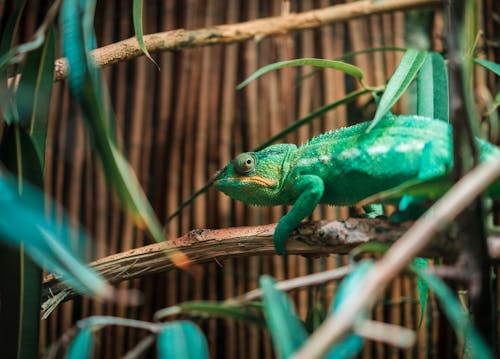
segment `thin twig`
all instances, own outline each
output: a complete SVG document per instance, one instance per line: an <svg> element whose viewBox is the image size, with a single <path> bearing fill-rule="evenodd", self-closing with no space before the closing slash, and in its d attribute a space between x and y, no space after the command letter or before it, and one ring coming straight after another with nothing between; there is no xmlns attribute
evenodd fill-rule
<svg viewBox="0 0 500 359"><path fill-rule="evenodd" d="M354 328L355 333L365 338L381 342L404 349L410 348L415 342L416 336L414 331L397 325L369 320L364 320L359 323L355 323Z"/></svg>
<svg viewBox="0 0 500 359"><path fill-rule="evenodd" d="M280 290L287 291L298 288L322 284L334 280L339 280L351 272L351 266L344 266L337 268L322 272L281 281L275 284L275 288ZM262 289L258 288L237 297L226 300L229 302L248 302L260 298L263 294Z"/></svg>
<svg viewBox="0 0 500 359"><path fill-rule="evenodd" d="M152 334L150 334L141 340L129 351L121 358L124 359L135 359L141 356L154 342L156 338L156 335Z"/></svg>
<svg viewBox="0 0 500 359"><path fill-rule="evenodd" d="M446 228L454 218L496 179L500 176L500 157L487 163L482 163L459 181L405 233L405 235L390 248L383 257L366 276L360 286L363 290L358 293L352 300L342 303L337 312L332 316L327 318L323 324L312 334L310 338L295 354L293 358L318 358L325 354L329 347L352 329L357 313L367 307L373 305L374 301L386 288L390 281L406 268L408 264L431 240L435 235Z"/></svg>

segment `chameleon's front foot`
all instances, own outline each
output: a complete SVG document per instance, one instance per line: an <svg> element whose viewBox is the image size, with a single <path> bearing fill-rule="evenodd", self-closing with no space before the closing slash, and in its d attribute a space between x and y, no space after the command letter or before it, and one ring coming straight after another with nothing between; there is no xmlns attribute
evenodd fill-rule
<svg viewBox="0 0 500 359"><path fill-rule="evenodd" d="M280 222L279 222L275 230L273 237L275 249L277 254L284 255L285 253L285 242L288 238L291 231L284 225Z"/></svg>

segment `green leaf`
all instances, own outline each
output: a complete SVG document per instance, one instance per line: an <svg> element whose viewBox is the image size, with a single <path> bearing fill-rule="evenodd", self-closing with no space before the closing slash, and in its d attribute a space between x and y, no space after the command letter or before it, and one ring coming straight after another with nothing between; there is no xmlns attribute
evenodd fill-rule
<svg viewBox="0 0 500 359"><path fill-rule="evenodd" d="M155 320L159 320L168 316L182 314L189 314L195 316L212 317L234 319L246 322L260 325L264 325L264 319L247 305L237 305L234 303L210 301L193 301L178 304L167 308L162 309L156 312L154 316Z"/></svg>
<svg viewBox="0 0 500 359"><path fill-rule="evenodd" d="M475 62L480 65L491 71L497 75L498 76L500 76L500 64L484 59L481 59L475 58L474 61Z"/></svg>
<svg viewBox="0 0 500 359"><path fill-rule="evenodd" d="M363 73L360 68L350 64L341 61L312 58L304 58L278 62L263 67L259 69L237 86L237 89L241 89L247 85L250 82L268 72L286 67L301 66L309 65L310 66L334 69L339 70L360 80L363 80Z"/></svg>
<svg viewBox="0 0 500 359"><path fill-rule="evenodd" d="M438 119L449 123L448 94L448 80L446 64L441 54L434 52L429 52L417 76L417 114L421 116Z"/></svg>
<svg viewBox="0 0 500 359"><path fill-rule="evenodd" d="M145 45L143 37L143 26L142 22L143 16L143 0L133 0L133 19L135 34L140 48L150 61L152 61L156 66L159 70L159 67L155 60L151 56Z"/></svg>
<svg viewBox="0 0 500 359"><path fill-rule="evenodd" d="M366 132L368 132L389 112L391 108L403 94L413 79L424 62L427 54L426 51L420 51L411 49L406 51L401 60L400 63L392 76L388 82L386 89L381 98L376 112L373 121L367 129Z"/></svg>
<svg viewBox="0 0 500 359"><path fill-rule="evenodd" d="M327 112L336 108L341 105L349 103L353 101L357 98L363 95L371 92L371 90L366 89L362 89L351 92L341 99L321 107L302 118L294 122L286 128L270 138L253 150L257 151L261 150L289 134L290 133L297 130L298 128L311 122L313 119L318 118L325 114Z"/></svg>
<svg viewBox="0 0 500 359"><path fill-rule="evenodd" d="M307 333L301 321L297 316L290 300L287 294L275 288L276 281L271 277L265 275L260 277L260 286L263 291L264 310L269 332L271 336L276 354L282 358L288 358L304 343L307 338Z"/></svg>
<svg viewBox="0 0 500 359"><path fill-rule="evenodd" d="M484 358L486 359L494 357L483 338L479 335L469 317L462 306L453 293L439 278L433 275L423 268L412 266L412 269L418 276L428 287L435 295L437 300L441 303L441 307L458 336L462 341L466 341L467 346L473 358Z"/></svg>
<svg viewBox="0 0 500 359"><path fill-rule="evenodd" d="M17 93L17 105L19 113L19 120L21 124L28 128L38 155L38 161L43 169L45 161L45 145L49 113L49 107L53 84L55 53L56 49L55 44L55 26L53 25L48 29L46 40L42 47L29 53L22 73Z"/></svg>
<svg viewBox="0 0 500 359"><path fill-rule="evenodd" d="M166 359L208 359L209 355L207 343L205 336L196 325L189 321L175 321L166 325L157 336L157 345L158 357L161 359L165 358Z"/></svg>
<svg viewBox="0 0 500 359"><path fill-rule="evenodd" d="M163 230L132 169L117 147L113 125L114 121L108 94L104 89L100 71L96 66L88 52L94 46L95 40L92 26L93 6L82 8L79 0L65 0L61 10L63 45L63 54L67 58L70 70L68 77L71 92L80 105L90 132L94 141L95 147L102 163L106 178L116 192L124 208L139 227L147 229L151 235L156 241L161 242L165 240ZM167 254L174 263L179 266L185 265L190 261L178 251L170 249ZM84 19L83 25L80 20L82 12Z"/></svg>
<svg viewBox="0 0 500 359"><path fill-rule="evenodd" d="M2 302L2 307L7 308L2 313L5 317L0 318L0 336L6 338L9 348L4 348L4 355L17 357L18 356L33 357L38 355L37 346L39 334L39 315L42 274L40 267L35 264L26 253L26 247L21 240L16 247L6 246L7 239L0 231L0 262L3 270L0 275L0 293L11 293ZM0 149L0 160L7 169L16 174L16 178L12 178L13 189L21 198L26 181L30 182L43 189L43 172L30 137L16 124L5 128ZM3 212L12 210L8 207L2 206L3 210L0 216L4 216ZM37 205L43 208L43 200L41 196ZM17 354L9 350L16 350ZM20 217L18 221L25 219ZM10 224L16 226L15 222Z"/></svg>
<svg viewBox="0 0 500 359"><path fill-rule="evenodd" d="M17 109L15 105L15 97L11 87L8 83L8 79L12 74L7 66L0 66L0 110L8 125L17 122L18 118ZM0 42L0 58L7 56L10 52L13 40L14 39L19 27L19 23L26 3L26 1L16 1L14 11L9 16L6 25L2 30L2 34Z"/></svg>
<svg viewBox="0 0 500 359"><path fill-rule="evenodd" d="M360 286L362 283L364 278L373 265L373 261L366 260L358 263L356 267L340 284L337 290L334 301L329 313L329 316L333 315L336 311L341 310L343 305L348 305L349 301L364 289ZM349 334L347 337L334 344L325 356L325 358L334 359L341 358L353 358L362 350L363 344L363 338L354 334ZM367 313L363 312L359 314L361 320L366 317Z"/></svg>
<svg viewBox="0 0 500 359"><path fill-rule="evenodd" d="M448 174L441 176L434 177L427 179L416 179L407 181L393 188L377 193L362 200L359 204L363 206L372 203L378 203L397 204L404 195L409 195L416 198L431 199L435 199L440 197L451 187L453 183Z"/></svg>
<svg viewBox="0 0 500 359"><path fill-rule="evenodd" d="M428 297L429 291L427 286L425 282L419 277L417 277L417 286L419 298L420 306L420 317L418 327L420 327L422 323L425 313L426 306L428 301ZM429 264L428 259L416 257L413 261L413 266L422 270L428 269Z"/></svg>
<svg viewBox="0 0 500 359"><path fill-rule="evenodd" d="M93 357L94 335L92 329L87 328L80 331L71 343L66 356L67 359L89 359Z"/></svg>
<svg viewBox="0 0 500 359"><path fill-rule="evenodd" d="M308 333L311 333L319 327L324 320L326 316L325 309L321 300L312 301L308 308L305 323L305 327Z"/></svg>
<svg viewBox="0 0 500 359"><path fill-rule="evenodd" d="M46 216L44 202L44 193L26 182L23 183L22 196L18 194L18 183L4 173L0 173L0 208L4 209L0 218L0 239L5 244L18 248L23 245L25 250L39 266L46 267L48 271L62 276L65 281L76 290L84 294L109 296L110 287L102 277L94 270L86 266L73 250L70 243L76 239L86 239L82 231L69 226L69 218L63 217L60 221ZM48 206L54 210L54 204L49 202Z"/></svg>

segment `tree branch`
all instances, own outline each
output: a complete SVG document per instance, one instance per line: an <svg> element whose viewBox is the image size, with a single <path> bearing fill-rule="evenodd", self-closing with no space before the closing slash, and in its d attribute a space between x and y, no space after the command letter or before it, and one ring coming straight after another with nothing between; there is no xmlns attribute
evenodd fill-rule
<svg viewBox="0 0 500 359"><path fill-rule="evenodd" d="M413 222L394 224L385 219L351 218L344 221L330 221L308 222L301 224L287 242L287 253L316 256L333 254L345 254L358 245L370 242L392 243L402 236ZM273 236L275 224L258 226L229 228L213 230L193 230L181 237L167 243L183 251L195 263L203 263L237 257L274 254ZM166 243L156 243L96 260L90 264L112 283L141 277L174 269L175 267L165 255ZM423 256L442 256L454 257L459 251L445 236L436 239L419 254ZM74 295L64 284L59 282L52 274L44 278L43 295L44 301L64 291L70 296ZM499 247L493 243L492 248Z"/></svg>
<svg viewBox="0 0 500 359"><path fill-rule="evenodd" d="M253 39L257 41L266 36L285 34L292 31L314 28L333 23L381 13L400 11L422 7L438 6L442 2L438 0L392 0L378 1L365 0L337 5L300 13L292 13L285 16L270 17L233 24L228 24L193 30L180 29L152 34L144 35L144 43L150 53L162 51L173 51L209 45L240 42ZM105 66L132 59L143 55L138 45L136 38L132 37L94 50L92 54L97 64L101 66ZM63 57L55 61L55 82L64 79L67 75L68 70L67 63Z"/></svg>

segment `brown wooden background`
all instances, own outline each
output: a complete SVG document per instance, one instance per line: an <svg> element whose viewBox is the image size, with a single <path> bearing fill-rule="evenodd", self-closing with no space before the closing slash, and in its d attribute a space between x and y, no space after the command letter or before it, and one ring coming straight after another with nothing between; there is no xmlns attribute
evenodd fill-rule
<svg viewBox="0 0 500 359"><path fill-rule="evenodd" d="M428 43L430 49L442 50L443 19L440 13L431 11L425 17L422 12L384 14L299 32L235 44L214 46L152 55L160 66L161 72L144 57L104 69L116 115L119 143L136 172L159 216L163 219L237 153L251 149L295 120L357 88L355 83L339 72L325 71L312 74L310 69L287 69L271 73L240 91L235 90L236 85L261 66L281 60L303 57L335 58L349 51L385 46L415 46ZM65 81L55 85L50 117L47 148L46 191L61 202L75 220L83 224L95 239L97 258L150 243L122 212L107 186L75 105L70 102ZM150 320L156 310L182 301L196 299L225 299L255 288L260 274L268 273L280 280L336 267L346 261L340 256L314 259L297 256L267 256L218 261L204 265L201 278L174 271L121 284L125 288L140 288L144 294L144 304L135 308L104 304L81 298L64 303L42 325L41 348L46 347L79 319L90 315L103 314ZM144 33L150 33L181 28L190 29L280 15L286 1L278 0L190 0L145 1ZM276 222L284 212L284 208L248 208L211 190L169 225L169 235L174 237L196 228L219 228L227 226ZM268 336L254 327L233 322L213 319L197 321L206 333L213 358L251 358L272 357L272 350ZM391 287L386 296L375 308L375 318L415 328L419 310L414 280L399 278ZM443 337L436 307L433 301L418 335L418 345L405 352L379 344L367 343L362 357L403 357L407 358L435 356ZM99 1L95 22L99 46L133 36L132 1ZM357 121L374 109L371 105L365 106L369 97L332 112L288 137L288 141L300 143L321 132ZM368 85L383 85L394 69L402 53L389 51L356 56L353 61L364 70ZM122 355L146 333L120 328L110 328L99 336L98 357L114 358ZM315 303L330 304L335 288L335 283L324 287L292 292L300 315L305 318L308 308ZM498 40L498 27L491 15L500 11L494 0L478 1L483 7L486 38ZM46 8L45 2L33 1L23 31L30 35ZM339 1L290 1L290 11L299 12L330 5ZM317 210L312 218L346 218L349 213L347 208L324 207ZM481 72L480 84L494 86L493 79ZM394 112L406 111L410 105L405 98ZM498 49L490 48L487 56L498 61Z"/></svg>

